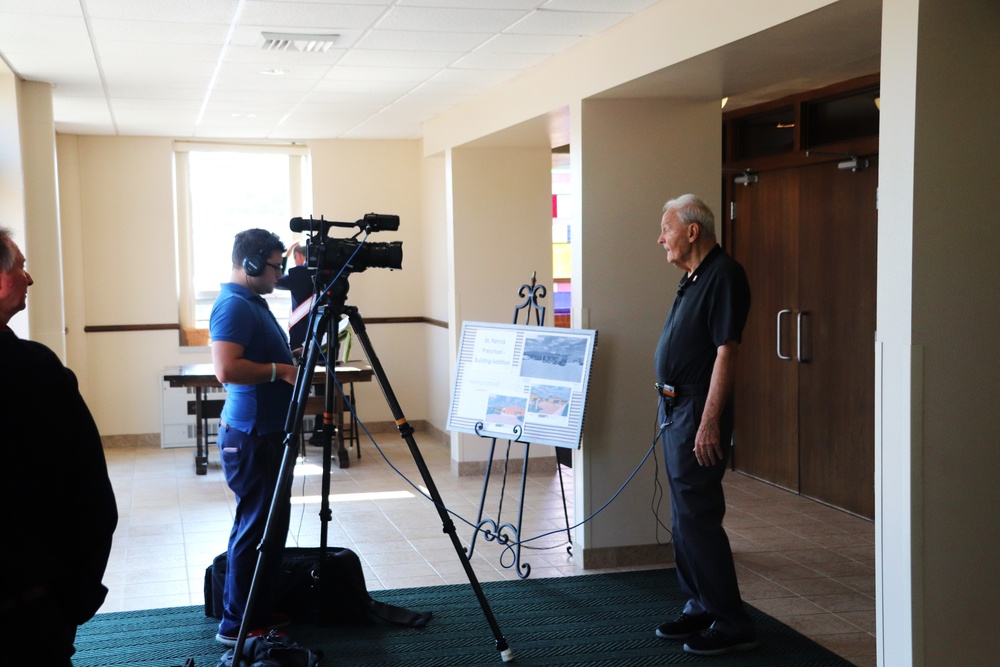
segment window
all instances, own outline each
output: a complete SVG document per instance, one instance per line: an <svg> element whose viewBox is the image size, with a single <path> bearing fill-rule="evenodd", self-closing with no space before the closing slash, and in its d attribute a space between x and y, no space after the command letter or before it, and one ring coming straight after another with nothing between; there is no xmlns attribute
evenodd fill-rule
<svg viewBox="0 0 1000 667"><path fill-rule="evenodd" d="M234 235L242 230L257 227L276 233L288 246L300 236L289 230L289 219L302 214L308 180L308 155L303 147L208 145L186 143L177 145L175 154L178 190L178 225L180 317L184 343L199 345L206 344L209 317L221 283L228 282L232 266L231 255ZM286 327L291 302L288 291L276 290L265 297L279 322Z"/></svg>

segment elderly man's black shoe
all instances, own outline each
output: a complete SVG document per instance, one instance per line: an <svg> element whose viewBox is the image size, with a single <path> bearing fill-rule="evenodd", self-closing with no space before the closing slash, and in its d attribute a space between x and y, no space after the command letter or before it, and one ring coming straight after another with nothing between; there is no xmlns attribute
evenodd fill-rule
<svg viewBox="0 0 1000 667"><path fill-rule="evenodd" d="M732 652L752 649L758 646L756 635L752 632L735 635L725 634L713 628L708 628L687 639L683 647L684 651L692 654L710 656L726 654Z"/></svg>
<svg viewBox="0 0 1000 667"><path fill-rule="evenodd" d="M656 634L659 638L674 640L682 640L687 639L696 635L710 626L713 621L712 617L706 614L695 616L682 613L676 619L664 623L658 626L656 630Z"/></svg>

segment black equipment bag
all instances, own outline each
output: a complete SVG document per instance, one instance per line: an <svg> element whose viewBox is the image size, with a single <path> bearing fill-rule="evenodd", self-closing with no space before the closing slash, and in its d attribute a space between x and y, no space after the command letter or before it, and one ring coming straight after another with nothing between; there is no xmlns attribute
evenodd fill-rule
<svg viewBox="0 0 1000 667"><path fill-rule="evenodd" d="M432 612L418 612L372 599L367 589L360 560L356 553L347 548L327 547L324 566L319 568L319 547L286 547L279 570L270 580L274 588L274 611L287 613L296 621L313 621L324 620L348 623L376 619L412 627L423 627L432 617ZM222 616L227 554L223 553L214 559L212 565L206 569L204 591L206 616L217 618Z"/></svg>
<svg viewBox="0 0 1000 667"><path fill-rule="evenodd" d="M259 667L319 667L322 651L313 651L290 640L285 636L273 632L265 636L258 636L247 639L241 654L240 666ZM235 655L235 648L228 650L217 663L217 667L233 667Z"/></svg>

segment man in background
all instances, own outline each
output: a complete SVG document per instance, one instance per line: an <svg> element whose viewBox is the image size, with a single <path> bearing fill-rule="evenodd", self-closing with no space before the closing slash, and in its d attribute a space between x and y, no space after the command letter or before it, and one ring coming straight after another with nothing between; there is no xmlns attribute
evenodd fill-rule
<svg viewBox="0 0 1000 667"><path fill-rule="evenodd" d="M94 616L105 600L108 590L102 583L118 518L117 508L98 429L80 393L76 377L49 348L37 342L22 340L7 326L13 316L26 307L27 288L33 284L22 253L8 230L0 227L0 380L5 386L0 404L0 430L5 461L0 470L0 506L4 507L5 564L0 570L0 626L10 641L7 651L22 654L26 663L59 667L71 666L77 628Z"/></svg>
<svg viewBox="0 0 1000 667"><path fill-rule="evenodd" d="M660 396L660 419L665 465L670 487L672 531L677 575L681 589L689 598L678 618L661 624L655 631L660 638L685 641L684 651L700 655L716 655L757 646L754 624L742 603L730 545L722 523L726 508L722 482L731 449L733 430L732 394L738 348L750 307L750 288L743 268L720 248L716 239L713 214L704 201L693 195L684 195L666 203L661 220L659 241L670 263L684 271L656 349L654 364Z"/></svg>
<svg viewBox="0 0 1000 667"><path fill-rule="evenodd" d="M289 291L292 303L292 311L289 317L289 346L294 351L299 350L303 345L307 332L307 327L314 289L313 280L307 266L306 248L296 241L289 250L295 265L288 269L287 273L279 278L275 288ZM287 261L287 254L283 262Z"/></svg>
<svg viewBox="0 0 1000 667"><path fill-rule="evenodd" d="M289 345L295 356L300 356L303 361L307 351L302 349L308 332L309 317L313 302L314 290L313 273L307 268L307 248L296 241L288 251L283 262L287 261L289 253L293 256L294 265L277 281L276 288L290 291L292 306L288 321L289 333ZM322 444L322 435L323 415L315 415L313 433L309 439L309 444ZM322 387L316 387L317 395L322 395Z"/></svg>
<svg viewBox="0 0 1000 667"><path fill-rule="evenodd" d="M272 293L282 273L283 242L274 234L262 229L249 229L235 235L230 282L223 284L210 316L211 351L216 376L228 392L220 418L218 443L224 476L236 499L235 519L229 538L223 600L223 612L216 639L227 646L236 645L257 563L258 547L262 541L282 462L285 424L297 372L285 332L275 319L262 295ZM266 581L259 589L248 625L248 638L288 622L272 616L270 586ZM273 528L278 544L268 545L271 564L280 563L288 531L290 506L287 498L276 504Z"/></svg>

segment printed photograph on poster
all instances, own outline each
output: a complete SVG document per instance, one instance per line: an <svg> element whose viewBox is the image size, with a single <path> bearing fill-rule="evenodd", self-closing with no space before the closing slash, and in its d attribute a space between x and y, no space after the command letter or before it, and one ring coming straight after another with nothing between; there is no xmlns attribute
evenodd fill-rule
<svg viewBox="0 0 1000 667"><path fill-rule="evenodd" d="M465 322L463 330L447 428L491 437L574 448L579 446L591 364L596 344L596 331L548 327Z"/></svg>

